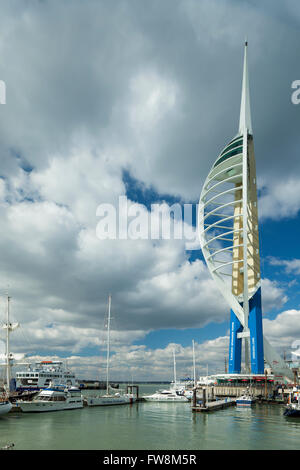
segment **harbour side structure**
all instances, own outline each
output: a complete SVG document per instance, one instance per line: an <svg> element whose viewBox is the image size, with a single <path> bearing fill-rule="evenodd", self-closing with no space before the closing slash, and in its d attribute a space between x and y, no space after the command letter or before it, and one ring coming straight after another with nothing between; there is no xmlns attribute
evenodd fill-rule
<svg viewBox="0 0 300 470"><path fill-rule="evenodd" d="M250 104L247 52L248 46L245 42L241 103L238 134L226 145L217 158L206 179L202 190L199 203L198 226L201 248L210 273L231 309L230 318L230 332L228 374L241 374L242 358L244 354L244 372L250 374L264 374L264 359L278 376L293 380L293 374L263 335L261 295L261 284L256 174Z"/></svg>

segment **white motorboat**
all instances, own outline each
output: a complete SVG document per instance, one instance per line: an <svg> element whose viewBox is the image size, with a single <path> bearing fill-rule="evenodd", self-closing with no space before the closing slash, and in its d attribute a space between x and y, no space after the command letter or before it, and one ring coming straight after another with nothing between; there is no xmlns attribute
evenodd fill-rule
<svg viewBox="0 0 300 470"><path fill-rule="evenodd" d="M188 402L189 398L184 394L186 388L181 384L177 382L176 369L175 349L173 352L174 370L174 381L170 385L170 390L159 390L154 393L155 394L143 396L144 401L161 402Z"/></svg>
<svg viewBox="0 0 300 470"><path fill-rule="evenodd" d="M146 396L142 396L145 401L158 402L189 402L188 398L184 395L178 393L178 392L170 390L160 390L151 395Z"/></svg>
<svg viewBox="0 0 300 470"><path fill-rule="evenodd" d="M294 395L293 393L290 393L289 396L288 404L286 405L284 413L284 416L291 417L295 417L299 418L300 416L300 394L298 393ZM296 398L297 396L297 402L293 402Z"/></svg>
<svg viewBox="0 0 300 470"><path fill-rule="evenodd" d="M189 401L192 400L193 396L193 391L196 386L196 378L195 359L194 340L192 340L193 352L193 379L190 378L184 379L178 382L176 380L176 369L175 350L173 354L174 356L174 380L170 385L170 391L174 392L178 395L184 395Z"/></svg>
<svg viewBox="0 0 300 470"><path fill-rule="evenodd" d="M184 396L190 401L192 400L193 396L193 389L187 389L185 390L184 391Z"/></svg>
<svg viewBox="0 0 300 470"><path fill-rule="evenodd" d="M171 391L177 394L178 395L183 395L189 399L187 400L191 400L193 395L193 389L185 383L179 382L173 383L175 382L171 382L169 391Z"/></svg>
<svg viewBox="0 0 300 470"><path fill-rule="evenodd" d="M77 409L83 407L83 398L80 389L75 387L66 387L63 385L56 385L40 391L32 401L17 401L17 407L21 408L22 412L43 412L67 410Z"/></svg>
<svg viewBox="0 0 300 470"><path fill-rule="evenodd" d="M256 401L256 398L251 395L250 393L246 392L245 393L236 399L236 405L239 406L249 407L253 405Z"/></svg>
<svg viewBox="0 0 300 470"><path fill-rule="evenodd" d="M5 397L1 397L0 400L0 416L7 414L10 410L11 410L12 406L11 402Z"/></svg>

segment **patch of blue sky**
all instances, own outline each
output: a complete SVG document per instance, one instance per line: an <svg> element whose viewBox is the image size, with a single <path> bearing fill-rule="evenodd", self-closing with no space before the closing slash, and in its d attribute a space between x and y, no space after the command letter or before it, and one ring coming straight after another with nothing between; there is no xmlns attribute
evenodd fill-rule
<svg viewBox="0 0 300 470"><path fill-rule="evenodd" d="M12 148L11 153L13 156L13 157L17 159L19 167L23 169L25 172L29 173L33 171L34 167L17 151L13 149Z"/></svg>
<svg viewBox="0 0 300 470"><path fill-rule="evenodd" d="M180 344L184 347L188 347L192 345L192 340L200 344L208 340L212 340L218 337L228 335L229 319L229 313L228 315L228 322L217 323L215 322L210 323L200 328L174 329L163 329L149 332L144 338L133 342L134 345L146 345L149 349L164 348L169 344L172 343ZM226 350L223 354L227 354Z"/></svg>

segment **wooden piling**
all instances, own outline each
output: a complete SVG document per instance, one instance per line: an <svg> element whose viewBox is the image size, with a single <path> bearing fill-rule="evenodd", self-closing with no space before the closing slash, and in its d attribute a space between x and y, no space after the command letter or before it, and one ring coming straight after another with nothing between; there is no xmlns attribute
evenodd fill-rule
<svg viewBox="0 0 300 470"><path fill-rule="evenodd" d="M193 389L192 402L192 406L195 407L197 403L197 390L195 386Z"/></svg>
<svg viewBox="0 0 300 470"><path fill-rule="evenodd" d="M137 385L127 385L126 389L126 393L130 393L133 394L133 390L135 389L136 395L136 399L138 402L139 398L139 386Z"/></svg>
<svg viewBox="0 0 300 470"><path fill-rule="evenodd" d="M202 406L205 407L206 405L206 388L203 388L203 393Z"/></svg>

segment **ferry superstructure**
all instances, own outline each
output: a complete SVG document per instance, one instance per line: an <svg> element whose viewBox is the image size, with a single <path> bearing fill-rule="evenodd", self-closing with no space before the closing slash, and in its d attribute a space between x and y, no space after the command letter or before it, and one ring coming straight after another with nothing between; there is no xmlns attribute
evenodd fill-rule
<svg viewBox="0 0 300 470"><path fill-rule="evenodd" d="M28 365L27 369L17 372L16 373L16 391L38 390L37 391L49 387L50 383L55 384L64 384L70 387L74 387L78 385L75 376L75 374L65 368L62 361L41 361Z"/></svg>

